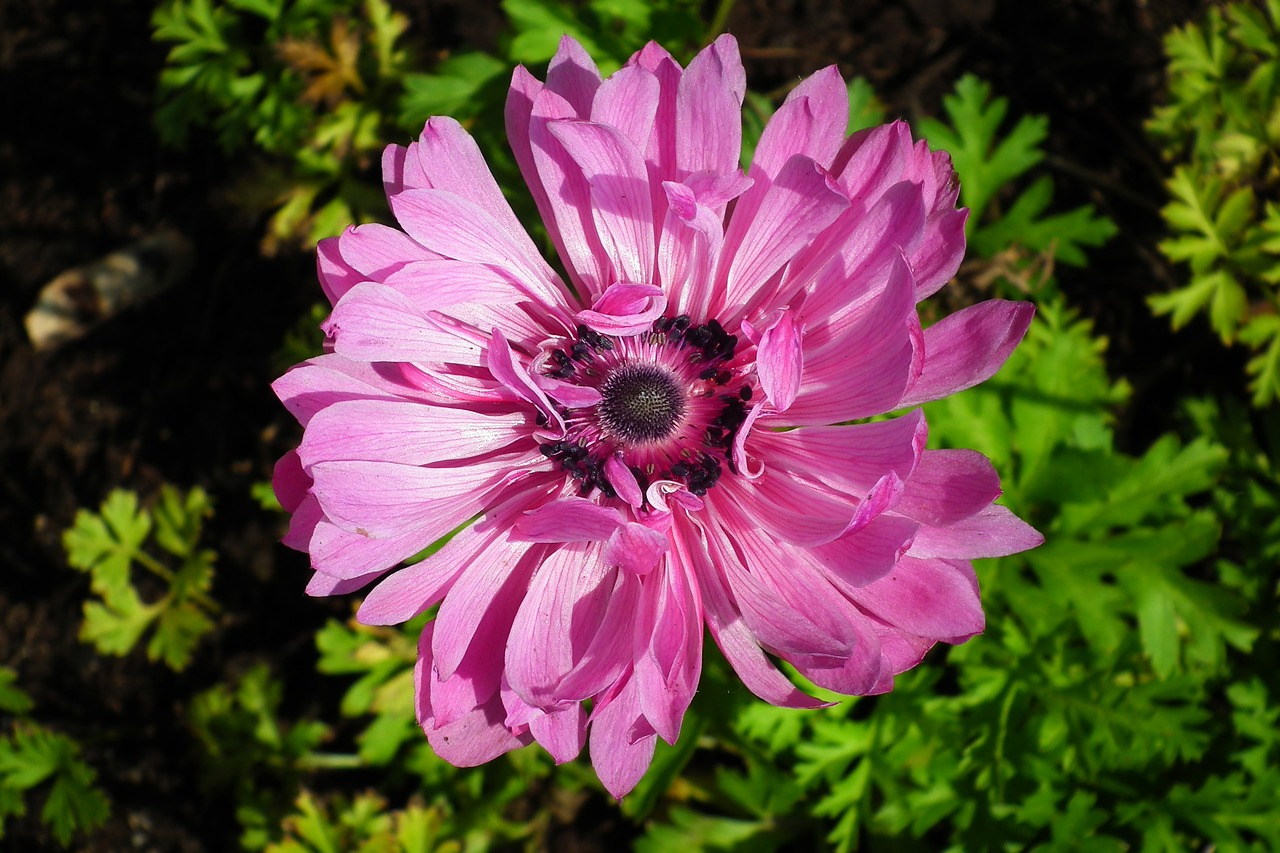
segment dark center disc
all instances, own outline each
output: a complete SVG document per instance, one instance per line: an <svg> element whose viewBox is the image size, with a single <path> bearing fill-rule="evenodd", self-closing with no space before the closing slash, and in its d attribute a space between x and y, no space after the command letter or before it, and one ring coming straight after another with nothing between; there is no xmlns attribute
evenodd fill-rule
<svg viewBox="0 0 1280 853"><path fill-rule="evenodd" d="M615 437L634 443L657 441L670 436L684 415L685 408L684 395L674 376L657 366L650 364L633 364L620 367L611 373L600 388L603 399L598 408L602 426Z"/></svg>

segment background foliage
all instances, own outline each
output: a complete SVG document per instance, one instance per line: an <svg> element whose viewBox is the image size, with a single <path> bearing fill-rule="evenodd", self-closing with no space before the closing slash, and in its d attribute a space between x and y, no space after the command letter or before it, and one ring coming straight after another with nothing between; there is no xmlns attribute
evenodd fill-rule
<svg viewBox="0 0 1280 853"><path fill-rule="evenodd" d="M1116 425L1133 416L1134 392L1122 368L1107 362L1108 344L1056 280L1060 267L1088 268L1123 226L1088 203L1059 203L1044 147L1048 118L1012 112L1002 93L974 75L959 76L935 115L912 117L916 134L951 152L969 209L970 256L950 298L961 304L990 295L1035 300L1039 312L1026 341L993 381L927 407L931 446L975 447L991 457L1006 483L1003 501L1047 535L1043 548L978 565L989 619L987 634L961 647L937 650L888 695L804 713L772 708L747 695L713 649L679 744L661 747L650 774L620 806L608 802L584 760L556 768L542 751L524 749L479 769L459 770L434 757L412 719L412 667L420 621L394 630L357 625L349 604L314 634L314 673L250 664L190 691L177 710L205 796L233 798L242 847L286 853L459 851L548 846L564 820L595 818L642 851L815 849L1280 850L1280 725L1277 596L1280 579L1280 416L1280 301L1280 1L1226 4L1168 34L1167 98L1147 125L1167 169L1164 252L1175 276L1148 304L1177 327L1207 321L1222 341L1251 348L1249 395L1182 396L1141 447L1120 443ZM565 31L580 39L608 73L652 36L685 60L723 24L729 3L704 22L688 0L503 0L507 31L490 50L459 49L430 61L405 46L409 20L383 0L163 0L152 13L153 38L167 50L154 121L159 140L179 151L205 133L244 168L230 196L263 215L262 251L273 254L309 246L348 223L387 217L375 173L382 145L411 137L430 114L453 114L476 136L518 211L531 212L502 137L501 103L512 64L545 64ZM202 639L231 617L212 594L223 563L205 539L214 508L205 490L164 485L149 491L114 491L80 512L63 536L68 566L87 576L79 637L97 655L136 656L163 672L184 670L203 652ZM86 752L22 692L19 674L0 668L0 829L22 819L55 848L91 839L112 808ZM881 120L886 112L867 80L849 81L851 130ZM276 364L290 365L318 347L312 310L280 344ZM749 93L744 119L749 150L784 91ZM271 524L284 523L262 485L241 498ZM299 682L330 685L310 702L296 700Z"/></svg>

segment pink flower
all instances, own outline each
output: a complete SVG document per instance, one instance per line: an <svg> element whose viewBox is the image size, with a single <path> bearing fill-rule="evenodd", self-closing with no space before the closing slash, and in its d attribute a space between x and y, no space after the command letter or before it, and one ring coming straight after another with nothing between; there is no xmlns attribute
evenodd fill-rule
<svg viewBox="0 0 1280 853"><path fill-rule="evenodd" d="M962 259L964 218L949 157L913 141L901 122L845 137L846 89L834 67L803 80L770 121L746 176L738 169L744 74L734 39L724 35L683 69L654 43L605 80L579 45L566 37L543 83L517 67L505 111L509 140L570 279L563 282L519 225L471 138L451 119L431 118L416 144L386 150L384 184L401 230L379 225L356 226L319 247L319 274L334 311L325 326L331 351L294 368L273 387L306 429L300 447L277 464L276 491L293 518L285 543L312 555L314 596L350 592L378 579L358 612L367 624L396 624L439 605L418 646L417 715L434 749L449 762L468 767L535 740L563 763L587 745L602 783L616 797L631 791L651 761L656 736L673 743L699 680L704 623L748 689L767 701L796 708L822 704L796 689L770 658L783 658L816 684L847 694L883 693L936 642L961 643L985 627L971 558L1014 553L1037 545L1042 537L994 501L1001 485L989 462L975 451L925 451L926 423L919 409L886 421L848 423L942 397L991 377L1022 337L1034 311L1028 304L989 300L922 330L914 307L952 277ZM405 569L401 562L461 526L439 553Z"/></svg>

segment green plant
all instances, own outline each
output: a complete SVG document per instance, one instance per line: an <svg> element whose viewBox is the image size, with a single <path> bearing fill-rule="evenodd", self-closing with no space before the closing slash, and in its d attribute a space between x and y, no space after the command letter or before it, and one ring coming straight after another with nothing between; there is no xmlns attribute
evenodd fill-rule
<svg viewBox="0 0 1280 853"><path fill-rule="evenodd" d="M201 748L205 766L204 783L209 789L232 789L238 804L237 815L244 830L241 840L246 849L260 850L269 842L305 772L323 767L354 765L344 756L328 756L315 751L331 735L327 726L317 721L304 720L291 723L280 720L283 683L264 665L255 665L230 683L219 684L194 696L185 717Z"/></svg>
<svg viewBox="0 0 1280 853"><path fill-rule="evenodd" d="M305 791L296 800L296 811L284 819L285 839L267 846L266 853L400 853L453 853L464 849L460 842L440 839L443 820L441 807L427 808L412 802L403 809L389 810L386 799L372 792L359 794L349 801L341 796L326 802Z"/></svg>
<svg viewBox="0 0 1280 853"><path fill-rule="evenodd" d="M32 706L30 698L14 685L15 672L0 666L0 711L23 718L7 726L8 732L0 738L0 839L4 834L4 825L8 818L25 816L28 796L43 789L44 803L39 816L61 846L67 847L76 833L89 831L103 823L109 815L109 802L95 784L97 773L80 758L80 747L70 738L25 719Z"/></svg>
<svg viewBox="0 0 1280 853"><path fill-rule="evenodd" d="M212 128L226 154L255 150L261 157L254 174L237 185L233 201L256 209L273 210L263 247L269 254L286 245L309 246L351 222L367 221L385 214L381 194L364 179L364 172L377 161L385 140L393 135L394 105L410 58L398 43L408 23L383 0L165 0L153 14L154 40L172 44L159 85L161 103L155 118L162 142L183 146L194 129Z"/></svg>
<svg viewBox="0 0 1280 853"><path fill-rule="evenodd" d="M1054 187L1051 176L1040 174L1024 187L1024 181L1044 159L1042 145L1048 133L1047 117L1031 115L1020 116L1006 134L1001 132L1009 108L1006 98L992 98L989 84L967 74L957 82L954 93L942 99L947 121L924 117L915 123L916 130L934 147L949 152L961 183L960 202L971 210L966 227L971 253L1005 271L1001 278L1028 290L1026 271L1038 257L1079 267L1087 264L1085 249L1102 245L1117 232L1115 224L1088 205L1060 213L1049 213Z"/></svg>
<svg viewBox="0 0 1280 853"><path fill-rule="evenodd" d="M70 566L90 574L90 586L97 598L85 603L80 637L103 654L125 656L151 631L146 654L151 661L163 660L171 669L180 670L188 666L198 640L212 629L219 607L208 594L212 583L216 553L200 546L203 520L213 513L207 494L197 486L184 495L165 484L153 509L140 509L136 493L114 490L101 505L99 513L78 510L73 527L64 532L63 541ZM134 582L145 575L150 589L157 580L163 591L148 602Z"/></svg>
<svg viewBox="0 0 1280 853"><path fill-rule="evenodd" d="M1170 292L1151 296L1148 303L1158 315L1168 315L1176 330L1203 312L1223 343L1242 342L1256 353L1247 366L1255 406L1271 404L1280 392L1280 183L1280 2L1268 0L1264 10L1246 2L1211 8L1202 26L1191 23L1170 33L1164 42L1168 61L1168 104L1157 109L1146 127L1174 169L1166 183L1171 199L1162 212L1172 234L1159 245L1166 258L1187 268L1188 282Z"/></svg>

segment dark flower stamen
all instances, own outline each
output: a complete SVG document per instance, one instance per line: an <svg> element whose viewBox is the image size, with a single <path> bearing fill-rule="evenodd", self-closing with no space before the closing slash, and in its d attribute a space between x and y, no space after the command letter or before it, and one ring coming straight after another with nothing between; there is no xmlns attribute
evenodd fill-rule
<svg viewBox="0 0 1280 853"><path fill-rule="evenodd" d="M627 442L640 443L661 440L671 435L685 411L684 394L674 377L664 369L652 364L627 364L611 373L601 387L602 400L599 406L601 423L607 432Z"/></svg>

